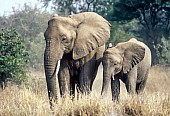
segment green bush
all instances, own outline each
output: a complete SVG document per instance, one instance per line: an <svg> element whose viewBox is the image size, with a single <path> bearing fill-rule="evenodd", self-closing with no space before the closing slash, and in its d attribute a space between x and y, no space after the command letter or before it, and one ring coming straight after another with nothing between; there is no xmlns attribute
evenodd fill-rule
<svg viewBox="0 0 170 116"><path fill-rule="evenodd" d="M24 68L28 62L28 54L25 50L25 44L24 40L20 37L19 33L14 29L5 29L0 31L0 81L1 87L6 81L7 80L11 80L11 81L16 83L17 84L21 84L26 78L26 73L24 70Z"/></svg>

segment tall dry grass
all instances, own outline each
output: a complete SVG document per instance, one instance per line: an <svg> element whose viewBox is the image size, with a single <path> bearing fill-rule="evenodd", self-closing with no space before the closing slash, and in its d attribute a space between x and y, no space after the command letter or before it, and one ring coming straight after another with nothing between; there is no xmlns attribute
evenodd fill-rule
<svg viewBox="0 0 170 116"><path fill-rule="evenodd" d="M153 115L166 116L170 115L170 88L169 90L170 82L170 68L166 67L158 66L154 66L151 70L145 90L143 94L136 96L129 96L126 91L123 83L121 83L121 90L120 99L121 99L119 103L115 103L111 101L111 95L107 96L103 99L100 98L100 94L102 81L102 67L99 71L97 78L94 83L93 92L88 96L81 96L80 100L74 99L73 101L68 97L65 99L59 99L54 111L50 111L49 105L44 74L43 72L39 72L33 71L30 73L30 77L27 85L18 86L12 85L8 86L3 92L0 92L0 116L54 116L52 115L59 116L99 116L116 116L121 115L144 116L149 116Z"/></svg>

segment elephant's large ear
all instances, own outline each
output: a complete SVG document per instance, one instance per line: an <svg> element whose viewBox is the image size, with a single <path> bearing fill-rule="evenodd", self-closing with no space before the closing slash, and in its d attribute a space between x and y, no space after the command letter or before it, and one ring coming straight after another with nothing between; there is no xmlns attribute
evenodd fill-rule
<svg viewBox="0 0 170 116"><path fill-rule="evenodd" d="M90 52L98 47L99 47L105 44L105 42L109 39L110 35L110 28L111 26L109 22L99 15L95 13L91 12L85 12L83 13L77 14L70 16L77 24L77 38L76 38L73 50L73 59L79 59L85 56L90 53Z"/></svg>
<svg viewBox="0 0 170 116"><path fill-rule="evenodd" d="M123 61L124 59L123 64L123 71L125 74L129 72L133 67L143 60L143 59L145 55L145 48L139 45L132 42L127 42L124 46L125 50L124 48L124 57Z"/></svg>

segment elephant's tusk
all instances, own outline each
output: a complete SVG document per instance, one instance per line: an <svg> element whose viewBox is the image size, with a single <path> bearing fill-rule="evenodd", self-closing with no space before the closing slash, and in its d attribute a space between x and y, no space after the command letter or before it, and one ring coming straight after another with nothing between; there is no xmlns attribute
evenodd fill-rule
<svg viewBox="0 0 170 116"><path fill-rule="evenodd" d="M60 59L57 64L56 74L57 76L59 71L60 65Z"/></svg>
<svg viewBox="0 0 170 116"><path fill-rule="evenodd" d="M53 14L52 18L53 17L57 17L59 15L57 14Z"/></svg>

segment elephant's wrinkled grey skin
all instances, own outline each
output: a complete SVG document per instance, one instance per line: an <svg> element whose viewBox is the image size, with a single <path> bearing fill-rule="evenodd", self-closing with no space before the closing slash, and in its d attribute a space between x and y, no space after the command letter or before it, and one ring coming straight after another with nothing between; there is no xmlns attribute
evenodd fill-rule
<svg viewBox="0 0 170 116"><path fill-rule="evenodd" d="M51 104L52 100L57 101L57 96L55 76L56 71L57 63L60 59L60 66L58 76L59 85L61 96L63 96L66 94L74 94L75 90L75 84L77 84L79 89L82 93L92 91L92 85L96 75L99 65L102 60L103 53L105 49L105 43L110 36L110 29L111 25L104 18L97 14L92 12L86 12L82 13L71 15L67 17L55 16L49 20L47 29L44 34L46 42L46 46L44 54L44 63L46 79L49 99Z"/></svg>
<svg viewBox="0 0 170 116"><path fill-rule="evenodd" d="M103 98L106 94L107 95L109 84L111 83L112 96L112 100L114 101L118 101L119 100L120 88L120 81L118 80L122 80L125 83L126 87L128 93L132 95L136 93L138 94L142 92L145 86L148 76L149 71L151 66L151 53L149 48L143 43L139 41L134 38L133 38L129 40L130 41L120 43L118 44L114 47L109 48L104 52L102 64L103 64L103 82L101 95L102 95Z"/></svg>

